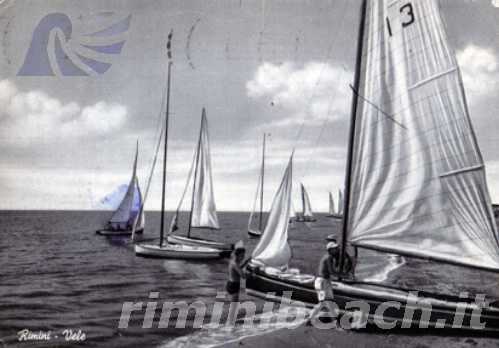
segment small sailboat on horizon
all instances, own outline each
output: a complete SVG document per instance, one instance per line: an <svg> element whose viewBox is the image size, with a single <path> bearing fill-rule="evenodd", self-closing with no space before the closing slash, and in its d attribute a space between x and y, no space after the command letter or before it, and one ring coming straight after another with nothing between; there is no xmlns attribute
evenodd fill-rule
<svg viewBox="0 0 499 348"><path fill-rule="evenodd" d="M315 222L316 220L313 214L309 196L307 191L306 191L305 187L302 182L300 185L301 195L302 209L302 213L296 213L294 221L299 222Z"/></svg>
<svg viewBox="0 0 499 348"><path fill-rule="evenodd" d="M253 237L259 237L262 235L263 223L263 201L264 187L265 165L265 156L266 136L265 132L263 136L262 155L262 159L260 173L254 202L252 210L249 217L248 224L248 234ZM259 197L259 212L258 227L253 229L252 225L253 219L255 212L256 204Z"/></svg>
<svg viewBox="0 0 499 348"><path fill-rule="evenodd" d="M172 31L168 36L167 51L168 57L167 90L165 120L164 126L161 131L155 157L156 158L162 141L164 140L162 184L161 210L160 231L159 243L155 244L142 243L134 245L135 255L143 257L165 258L182 259L214 259L222 257L222 252L218 249L200 246L195 246L180 244L171 244L165 236L165 230L166 214L165 210L166 192L166 185L168 138L169 114L170 97L171 75L171 68L173 63L171 59L171 47ZM154 170L154 164L150 176L152 177ZM143 211L145 201L141 207Z"/></svg>
<svg viewBox="0 0 499 348"><path fill-rule="evenodd" d="M328 213L325 217L336 219L342 219L343 215L343 202L342 191L338 189L338 205L336 210L332 192L329 192L329 208Z"/></svg>
<svg viewBox="0 0 499 348"><path fill-rule="evenodd" d="M132 174L127 190L116 211L115 211L105 227L105 228L96 231L97 234L105 236L125 236L132 235L132 232L135 221L136 223L136 228L135 233L143 233L145 222L145 217L144 212L139 208L142 204L142 194L139 186L137 174L138 150L138 140L137 142L132 173Z"/></svg>

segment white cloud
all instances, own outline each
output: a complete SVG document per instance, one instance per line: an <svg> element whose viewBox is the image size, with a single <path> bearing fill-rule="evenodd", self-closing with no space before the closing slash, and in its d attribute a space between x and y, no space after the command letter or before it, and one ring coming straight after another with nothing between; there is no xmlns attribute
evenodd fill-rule
<svg viewBox="0 0 499 348"><path fill-rule="evenodd" d="M54 139L63 140L77 137L103 135L120 129L126 121L127 115L127 109L119 104L100 101L92 105L82 107L74 102L64 103L57 99L52 97L41 91L21 92L10 80L0 80L0 116L2 140L11 144L24 145L39 142L49 142Z"/></svg>
<svg viewBox="0 0 499 348"><path fill-rule="evenodd" d="M285 116L272 122L272 127L287 126L298 124L305 119L308 124L318 123L327 118L332 119L339 118L348 112L350 97L350 92L348 86L350 74L339 67L328 64L330 63L310 62L300 68L289 61L278 65L266 62L259 66L253 79L246 84L247 93L249 97L257 99L266 99L270 103L283 109Z"/></svg>
<svg viewBox="0 0 499 348"><path fill-rule="evenodd" d="M463 81L466 91L470 98L470 103L475 103L483 97L495 95L495 86L499 80L499 68L498 59L493 50L470 44L466 47L457 53L457 57L463 76Z"/></svg>

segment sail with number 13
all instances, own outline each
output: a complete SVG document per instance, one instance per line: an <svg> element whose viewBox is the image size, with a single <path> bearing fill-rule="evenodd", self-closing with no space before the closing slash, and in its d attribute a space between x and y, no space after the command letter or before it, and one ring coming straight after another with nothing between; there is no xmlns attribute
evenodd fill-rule
<svg viewBox="0 0 499 348"><path fill-rule="evenodd" d="M391 254L443 264L450 268L470 268L480 272L499 273L499 242L485 172L485 167L470 118L458 63L449 42L437 0L362 0L355 74L352 90L353 98L346 170L342 237L340 241L340 273L338 279L331 282L335 301L341 310L360 311L368 324L380 316L389 321L391 327L412 328L467 329L499 332L499 307L488 301L478 301L471 296L458 296L455 292L414 292L418 284L407 287L398 284L374 283L361 279L349 278L342 272L347 252L353 248L360 264L363 252L375 252L377 256ZM293 298L310 303L318 302L312 281L302 281L289 277L285 271L268 273L268 266L284 271L288 266L289 249L270 250L259 244L247 269L247 290L257 296L270 292L282 296L285 291L292 291ZM417 315L405 316L413 301L424 301L431 309L429 316L424 316L420 308ZM348 307L352 300L369 304L368 308ZM284 243L272 243L265 234L274 232L267 228L261 239L269 245ZM388 301L398 305L382 308L380 304ZM278 260L270 265L265 264L266 260ZM276 239L285 235L277 230ZM286 254L279 258L279 250ZM479 321L475 316L480 313Z"/></svg>

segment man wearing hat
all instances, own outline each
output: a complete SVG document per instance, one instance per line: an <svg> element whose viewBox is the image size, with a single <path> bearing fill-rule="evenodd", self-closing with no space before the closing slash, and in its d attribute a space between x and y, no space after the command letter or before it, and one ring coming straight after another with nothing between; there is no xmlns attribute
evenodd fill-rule
<svg viewBox="0 0 499 348"><path fill-rule="evenodd" d="M315 281L314 286L317 291L318 299L319 303L314 308L310 314L309 320L307 321L307 325L310 325L310 321L319 313L323 305L326 305L331 314L335 309L331 306L331 302L333 299L333 292L331 284L331 280L336 280L340 274L340 252L339 245L335 239L331 239L329 243L326 245L327 253L321 258L318 269L318 273ZM344 269L344 273L348 274L353 271L353 264L350 257L347 253L345 256Z"/></svg>

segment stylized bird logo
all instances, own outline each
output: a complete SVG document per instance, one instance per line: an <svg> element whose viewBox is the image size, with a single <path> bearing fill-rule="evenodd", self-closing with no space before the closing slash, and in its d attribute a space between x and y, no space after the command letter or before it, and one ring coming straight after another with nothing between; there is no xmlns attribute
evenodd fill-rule
<svg viewBox="0 0 499 348"><path fill-rule="evenodd" d="M126 40L112 42L113 38L119 37L129 29L131 19L131 15L103 29L82 36L92 41L102 42L102 38L109 38L108 44L90 44L76 43L72 39L72 23L68 16L62 13L51 13L42 18L34 31L30 46L25 57L24 62L17 75L22 76L53 76L57 75L68 76L88 76L94 74L103 74L111 67L111 63L87 56L89 51L93 51L97 56L116 55L121 52Z"/></svg>

